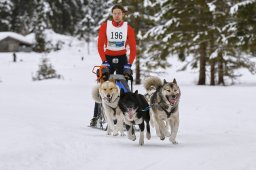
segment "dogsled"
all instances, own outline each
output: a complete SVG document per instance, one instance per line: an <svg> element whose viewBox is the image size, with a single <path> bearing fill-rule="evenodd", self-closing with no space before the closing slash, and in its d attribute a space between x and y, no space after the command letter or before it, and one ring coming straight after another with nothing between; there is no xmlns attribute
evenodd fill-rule
<svg viewBox="0 0 256 170"><path fill-rule="evenodd" d="M126 93L127 92L133 92L133 78L132 74L128 75L128 74L123 75L119 74L109 74L106 67L104 66L94 66L93 70L92 68L92 73L96 74L98 84L101 81L106 81L112 79L115 81L116 85ZM95 126L94 127L91 123L90 126L88 127L90 127L103 130L107 130L107 125L103 107L102 104L103 103L95 103L95 107L97 114L97 121ZM114 121L114 124L116 124L116 121ZM130 87L129 85L130 83Z"/></svg>

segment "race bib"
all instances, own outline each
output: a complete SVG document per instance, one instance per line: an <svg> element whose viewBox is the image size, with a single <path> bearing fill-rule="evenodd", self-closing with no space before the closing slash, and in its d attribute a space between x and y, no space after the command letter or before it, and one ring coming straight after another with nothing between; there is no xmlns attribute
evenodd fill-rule
<svg viewBox="0 0 256 170"><path fill-rule="evenodd" d="M125 43L127 39L127 34L128 28L127 21L126 23L125 21L121 27L117 27L113 26L112 21L107 21L107 38L108 42L107 47L108 50L117 51L125 49Z"/></svg>

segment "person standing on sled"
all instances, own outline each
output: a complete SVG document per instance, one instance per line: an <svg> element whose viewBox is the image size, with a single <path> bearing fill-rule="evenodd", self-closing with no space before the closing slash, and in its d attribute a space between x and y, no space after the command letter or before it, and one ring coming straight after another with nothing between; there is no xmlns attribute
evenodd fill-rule
<svg viewBox="0 0 256 170"><path fill-rule="evenodd" d="M113 19L112 21L108 21L102 24L99 30L98 41L98 52L101 58L102 62L102 66L106 66L109 74L114 74L115 71L117 75L118 74L124 74L131 75L132 73L131 67L136 56L136 40L134 31L132 27L128 23L123 20L125 15L126 11L123 6L119 5L112 6L112 15ZM96 126L98 117L98 108L99 104L95 103L94 114L91 120L90 126ZM128 60L126 52L127 54L126 46L129 45L130 49L130 55Z"/></svg>

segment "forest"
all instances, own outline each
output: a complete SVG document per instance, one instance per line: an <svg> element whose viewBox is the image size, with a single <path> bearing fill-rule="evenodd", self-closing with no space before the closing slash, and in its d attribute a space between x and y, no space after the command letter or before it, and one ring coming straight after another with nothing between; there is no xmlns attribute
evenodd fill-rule
<svg viewBox="0 0 256 170"><path fill-rule="evenodd" d="M96 39L100 25L107 20L111 20L111 7L115 4L122 4L127 10L125 19L134 29L136 33L137 49L137 54L136 61L133 67L135 68L135 80L136 84L140 84L142 78L152 73L157 73L158 68L164 69L173 65L167 61L171 57L176 57L183 63L182 70L186 70L189 67L197 70L198 76L198 85L227 85L226 81L231 82L241 75L236 72L240 68L248 69L252 74L256 73L255 63L256 49L256 0L128 0L24 0L0 0L0 32L14 32L26 35L31 33L35 34L36 43L34 49L37 52L45 52L47 45L44 38L44 30L50 29L57 33L74 36L89 43ZM186 59L190 56L190 60Z"/></svg>

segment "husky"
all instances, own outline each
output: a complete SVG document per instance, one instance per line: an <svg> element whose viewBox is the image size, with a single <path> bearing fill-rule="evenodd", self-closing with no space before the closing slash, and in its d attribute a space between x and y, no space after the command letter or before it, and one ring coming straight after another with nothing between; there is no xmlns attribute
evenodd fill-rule
<svg viewBox="0 0 256 170"><path fill-rule="evenodd" d="M100 85L96 86L93 90L92 96L94 100L98 103L102 103L104 115L106 119L108 125L107 128L107 135L111 135L111 132L113 132L113 136L116 136L120 133L121 136L124 136L124 132L123 127L124 117L118 105L118 104L120 97L120 89L115 83L115 79L111 79L107 81L102 82L101 80ZM117 121L116 126L114 125L114 121Z"/></svg>
<svg viewBox="0 0 256 170"><path fill-rule="evenodd" d="M164 137L169 137L170 142L174 143L172 144L177 144L176 138L179 126L179 103L181 92L176 80L174 78L172 82L167 82L164 78L163 82L157 77L148 77L144 82L144 87L148 94L153 89L154 91L149 100L150 100L150 104L152 112L155 122L155 126L157 135L159 136L162 141L166 138Z"/></svg>
<svg viewBox="0 0 256 170"><path fill-rule="evenodd" d="M134 130L134 125L138 125L140 130L140 133L139 144L142 145L144 144L144 135L145 123L143 122L146 122L146 129L147 133L146 136L148 140L151 138L149 120L150 122L149 107L148 103L146 100L143 95L140 94L139 95L137 89L134 93L130 92L124 93L122 93L120 97L119 104L118 104L124 115L124 121L126 125L126 129L128 133L128 139L134 141L136 140L136 136Z"/></svg>

